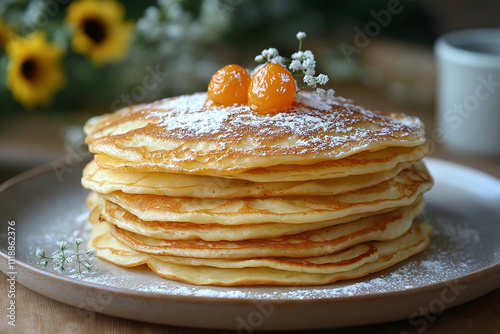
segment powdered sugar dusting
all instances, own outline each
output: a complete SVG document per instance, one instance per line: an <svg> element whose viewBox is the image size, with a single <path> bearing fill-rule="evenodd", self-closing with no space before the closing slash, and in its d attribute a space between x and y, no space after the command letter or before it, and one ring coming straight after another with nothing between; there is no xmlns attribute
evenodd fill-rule
<svg viewBox="0 0 500 334"><path fill-rule="evenodd" d="M210 107L205 109L206 93L193 94L158 101L149 106L144 119L154 119L162 130L161 135L167 137L180 135L184 138L210 140L221 142L241 142L250 135L255 144L291 137L300 141L293 146L312 147L317 144L319 150L335 147L352 141L369 143L384 140L388 135L397 133L400 141L416 139L423 135L420 122L416 118L407 116L385 115L356 106L341 98L320 97L311 93L299 93L296 98L296 104L289 111L271 115L264 115L252 112L249 106Z"/></svg>
<svg viewBox="0 0 500 334"><path fill-rule="evenodd" d="M280 77L283 83L284 82L290 82L290 77L285 73L279 73Z"/></svg>
<svg viewBox="0 0 500 334"><path fill-rule="evenodd" d="M438 225L442 226L443 230L446 231L446 235L450 236L455 242L463 244L475 244L480 243L480 236L478 230L467 226L466 221L462 220L452 219L454 220L441 218ZM439 231L436 233L439 235L444 232Z"/></svg>
<svg viewBox="0 0 500 334"><path fill-rule="evenodd" d="M438 272L442 270L443 270L443 266L441 262L442 261L430 261L426 260L428 261L422 261L421 264L426 270L431 271Z"/></svg>

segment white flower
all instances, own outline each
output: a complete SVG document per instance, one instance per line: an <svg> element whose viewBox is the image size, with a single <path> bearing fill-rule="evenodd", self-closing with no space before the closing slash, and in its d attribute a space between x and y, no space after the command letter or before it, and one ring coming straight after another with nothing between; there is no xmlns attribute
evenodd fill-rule
<svg viewBox="0 0 500 334"><path fill-rule="evenodd" d="M304 52L302 51L298 51L294 53L293 53L291 57L293 59L295 59L302 60L302 59L304 56Z"/></svg>
<svg viewBox="0 0 500 334"><path fill-rule="evenodd" d="M63 241L62 241L60 243L59 241L59 246L62 251L66 250L68 249L68 245L67 242Z"/></svg>
<svg viewBox="0 0 500 334"><path fill-rule="evenodd" d="M254 59L254 61L260 63L265 62L265 59L263 55L257 55Z"/></svg>
<svg viewBox="0 0 500 334"><path fill-rule="evenodd" d="M64 258L61 254L57 254L53 257L53 261L58 265L61 265L65 259Z"/></svg>
<svg viewBox="0 0 500 334"><path fill-rule="evenodd" d="M257 56L253 59L257 62L262 63L266 62L269 63L273 63L277 64L284 65L284 64L286 60L284 57L280 56L278 50L275 48L270 48L262 51L260 55Z"/></svg>
<svg viewBox="0 0 500 334"><path fill-rule="evenodd" d="M87 251L86 254L91 257L95 255L97 252L93 249L91 249Z"/></svg>
<svg viewBox="0 0 500 334"><path fill-rule="evenodd" d="M327 75L323 74L319 74L316 79L317 83L321 85L325 85L329 80L329 77Z"/></svg>
<svg viewBox="0 0 500 334"><path fill-rule="evenodd" d="M277 64L281 65L284 65L285 58L281 56L278 55L278 56L273 57L268 60L270 61L268 62Z"/></svg>
<svg viewBox="0 0 500 334"><path fill-rule="evenodd" d="M41 249L37 249L36 252L36 256L39 258L44 258L45 256L45 252Z"/></svg>
<svg viewBox="0 0 500 334"><path fill-rule="evenodd" d="M314 58L314 54L309 50L305 51L299 51L292 54L292 61L289 68L294 71L302 71L303 74L314 76L315 72L316 62Z"/></svg>
<svg viewBox="0 0 500 334"><path fill-rule="evenodd" d="M279 56L278 50L275 48L270 48L262 51L262 56L269 60L269 59L274 57Z"/></svg>
<svg viewBox="0 0 500 334"><path fill-rule="evenodd" d="M82 238L79 238L75 239L76 246L77 245L81 245L82 244L84 240Z"/></svg>
<svg viewBox="0 0 500 334"><path fill-rule="evenodd" d="M304 83L308 86L313 87L317 86L316 85L316 79L311 75L306 74L303 78Z"/></svg>
<svg viewBox="0 0 500 334"><path fill-rule="evenodd" d="M292 60L289 66L289 69L293 71L298 71L302 69L302 65L300 61L296 59L294 60Z"/></svg>
<svg viewBox="0 0 500 334"><path fill-rule="evenodd" d="M331 98L333 98L335 93L335 90L331 89L328 89L327 92L327 96Z"/></svg>
<svg viewBox="0 0 500 334"><path fill-rule="evenodd" d="M303 52L303 57L307 59L313 59L314 61L314 55L311 50L307 50Z"/></svg>
<svg viewBox="0 0 500 334"><path fill-rule="evenodd" d="M302 63L302 66L306 75L314 75L316 71L315 72L316 63L314 59L307 58L309 59L305 59Z"/></svg>
<svg viewBox="0 0 500 334"><path fill-rule="evenodd" d="M299 40L301 40L305 38L306 37L306 33L304 32L299 32L296 34L296 38Z"/></svg>

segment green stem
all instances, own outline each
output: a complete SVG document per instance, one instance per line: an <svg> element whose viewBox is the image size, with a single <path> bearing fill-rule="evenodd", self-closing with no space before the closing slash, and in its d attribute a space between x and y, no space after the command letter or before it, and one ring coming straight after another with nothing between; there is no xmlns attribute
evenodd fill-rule
<svg viewBox="0 0 500 334"><path fill-rule="evenodd" d="M61 249L62 259L61 267L61 271L64 272L65 270L64 263L65 265L66 260L65 253L64 255L64 251L65 250Z"/></svg>
<svg viewBox="0 0 500 334"><path fill-rule="evenodd" d="M81 269L80 256L79 249L79 245L77 242L76 247L76 255L78 266L78 275L81 276Z"/></svg>

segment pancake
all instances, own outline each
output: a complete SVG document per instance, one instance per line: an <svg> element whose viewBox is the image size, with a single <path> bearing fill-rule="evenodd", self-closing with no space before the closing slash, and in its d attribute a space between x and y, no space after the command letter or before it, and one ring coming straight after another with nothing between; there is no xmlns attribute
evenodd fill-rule
<svg viewBox="0 0 500 334"><path fill-rule="evenodd" d="M367 243L354 246L349 248L332 254L320 256L299 258L281 257L273 257L231 260L221 259L203 259L182 257L164 256L152 257L155 259L168 263L188 266L203 267L205 266L228 269L247 268L266 267L281 270L311 273L330 274L336 272L340 272L352 270L366 263L375 261L378 257L377 249L372 243Z"/></svg>
<svg viewBox="0 0 500 334"><path fill-rule="evenodd" d="M206 199L162 196L145 194L128 194L118 191L107 194L100 194L103 198L119 205L123 208L145 221L177 221L203 224L210 223L234 225L264 223L276 223L301 224L342 218L353 215L380 211L410 205L424 192L430 189L433 181L424 164L420 162L410 168L403 170L395 177L371 187L339 195L325 196L300 196L222 199Z"/></svg>
<svg viewBox="0 0 500 334"><path fill-rule="evenodd" d="M117 205L105 200L101 210L99 208L100 221L105 221L122 229L148 237L157 239L180 240L199 239L209 241L217 241L224 240L233 241L249 239L253 239L270 238L296 234L304 232L347 223L372 215L372 213L349 216L341 219L329 220L306 224L289 224L271 223L236 225L208 224L199 224L183 222L176 222L144 221ZM420 196L412 206L418 206L417 210L420 211L424 208L424 201ZM383 211L379 213L385 213L389 211Z"/></svg>
<svg viewBox="0 0 500 334"><path fill-rule="evenodd" d="M378 215L374 215L348 223L276 238L268 239L253 239L233 241L173 240L155 239L131 232L114 226L110 231L114 236L131 248L142 253L157 255L166 255L201 258L222 258L226 259L285 256L290 257L299 257L318 256L333 253L361 243L373 240L390 240L398 237L407 231L416 217L420 214L422 207L418 205L414 205Z"/></svg>
<svg viewBox="0 0 500 334"><path fill-rule="evenodd" d="M421 160L429 151L429 146L425 143L415 147L390 147L377 151L370 151L358 153L342 159L330 160L308 165L280 165L250 169L239 173L235 174L230 171L220 172L224 178L232 178L252 181L256 182L301 181L326 179L331 178L339 178L354 175L368 175L385 172L405 163L410 165L414 162ZM149 161L137 162L121 161L102 154L96 154L95 157L96 164L103 169L110 170L139 173L146 172L154 172L167 173L171 172L171 168L167 168L162 164ZM210 174L206 172L197 171L199 175Z"/></svg>
<svg viewBox="0 0 500 334"><path fill-rule="evenodd" d="M319 274L280 270L269 268L252 268L224 269L206 266L202 267L196 267L167 263L154 259L147 261L149 267L159 275L165 278L182 281L198 285L219 285L224 286L247 285L323 285L342 280L358 278L387 268L405 260L410 257L424 250L429 245L432 228L427 223L416 222L409 232L398 239L380 242L373 242L378 251L378 259L360 266L350 271L327 274Z"/></svg>
<svg viewBox="0 0 500 334"><path fill-rule="evenodd" d="M176 197L211 198L231 198L277 196L295 196L299 195L318 196L332 195L350 192L378 184L394 177L408 165L404 163L398 164L395 168L381 173L365 175L356 175L339 178L318 180L287 182L256 182L216 177L155 172L151 173L137 173L100 169L94 160L85 167L81 183L84 187L99 193L109 193L115 191L120 191L131 194L149 194Z"/></svg>
<svg viewBox="0 0 500 334"><path fill-rule="evenodd" d="M377 249L371 244L358 245L333 254L315 257L295 258L276 257L231 260L213 259L203 259L169 256L153 256L143 253L135 252L117 239L110 233L110 225L106 224L99 224L94 230L93 247L99 249L100 253L104 258L111 257L120 250L122 256L114 258L114 263L124 266L136 266L147 262L148 258L170 263L192 266L208 266L222 268L266 267L283 270L289 270L302 272L321 273L328 273L345 271L354 269L365 263L372 262L378 258Z"/></svg>
<svg viewBox="0 0 500 334"><path fill-rule="evenodd" d="M125 108L117 112L92 118L85 124L86 142L91 152L118 160L144 166L144 171L150 171L148 166L161 166L162 171L168 172L218 176L233 175L252 169L287 164L307 165L345 158L361 152L376 151L389 147L417 147L425 142L424 127L418 118L399 113L388 113L367 109L338 98L321 97L309 92L302 92L297 94L294 104L287 112L263 115L252 112L249 106L205 107L207 93L200 93L161 100L151 104L144 104Z"/></svg>
<svg viewBox="0 0 500 334"><path fill-rule="evenodd" d="M109 232L109 225L94 222L91 238L88 246L97 250L97 256L115 264L126 267L131 267L146 264L159 275L165 278L182 281L198 285L219 285L224 286L247 285L315 285L332 283L336 281L357 278L382 270L404 260L413 255L422 251L428 246L432 229L427 223L415 222L405 234L393 240L369 242L332 254L311 258L273 258L230 261L226 260L200 259L172 257L159 257L137 252L133 250L112 236Z"/></svg>

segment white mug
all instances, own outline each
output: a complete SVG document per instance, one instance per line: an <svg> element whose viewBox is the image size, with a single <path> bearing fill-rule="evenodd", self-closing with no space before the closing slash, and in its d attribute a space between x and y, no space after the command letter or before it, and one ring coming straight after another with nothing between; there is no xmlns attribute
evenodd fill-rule
<svg viewBox="0 0 500 334"><path fill-rule="evenodd" d="M475 29L451 32L440 37L435 43L438 71L438 83L437 125L443 144L454 151L479 155L500 156L500 29Z"/></svg>

